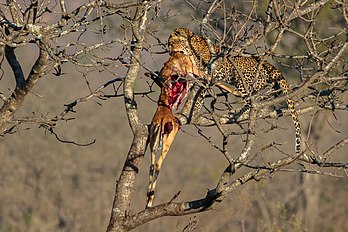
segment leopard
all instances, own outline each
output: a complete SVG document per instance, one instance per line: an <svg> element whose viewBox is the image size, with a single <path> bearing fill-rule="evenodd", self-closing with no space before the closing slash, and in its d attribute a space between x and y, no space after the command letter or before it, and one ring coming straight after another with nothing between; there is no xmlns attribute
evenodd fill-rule
<svg viewBox="0 0 348 232"><path fill-rule="evenodd" d="M206 40L187 28L176 28L171 34L168 41L169 53L178 52L191 56L194 56L196 63L202 65L199 67L207 72L211 71L211 83L221 83L222 81L236 87L236 89L225 89L235 95L245 99L256 94L270 84L275 89L280 88L284 95L288 95L291 91L288 83L280 71L270 63L255 56L244 56L240 55L224 54L218 59L212 53ZM298 114L295 108L295 101L291 98L287 98L287 104L295 129L295 153L300 155L301 147L301 129ZM213 45L212 52L217 53L222 52L218 45ZM250 109L250 102L246 100L246 104L242 113L244 113ZM215 66L211 69L207 70L208 65L210 68L213 63Z"/></svg>

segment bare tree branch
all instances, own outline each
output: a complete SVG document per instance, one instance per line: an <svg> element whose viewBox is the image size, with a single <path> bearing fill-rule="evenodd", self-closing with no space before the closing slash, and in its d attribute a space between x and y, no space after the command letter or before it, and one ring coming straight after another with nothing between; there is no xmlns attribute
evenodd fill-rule
<svg viewBox="0 0 348 232"><path fill-rule="evenodd" d="M28 94L42 76L47 72L49 59L48 53L45 47L43 42L39 42L40 50L39 56L32 68L29 74L25 85L21 89L17 88L14 91L11 97L7 99L3 105L0 110L0 135L2 135L7 129L9 125L8 124L13 116L19 108L22 105L26 95ZM20 79L23 77L18 77L16 78Z"/></svg>

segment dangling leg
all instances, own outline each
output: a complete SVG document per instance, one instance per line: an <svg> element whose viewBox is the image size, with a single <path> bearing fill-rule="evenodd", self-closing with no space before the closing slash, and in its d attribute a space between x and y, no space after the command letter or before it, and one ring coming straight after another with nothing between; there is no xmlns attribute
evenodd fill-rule
<svg viewBox="0 0 348 232"><path fill-rule="evenodd" d="M153 175L151 181L149 185L147 196L147 204L146 206L147 208L152 206L154 198L154 192L156 187L158 175L159 175L163 162L170 148L171 144L172 144L177 133L179 129L179 125L173 125L173 127L172 131L168 134L164 134L163 139L163 146L161 155L159 157L155 167L153 165L153 169L152 171Z"/></svg>
<svg viewBox="0 0 348 232"><path fill-rule="evenodd" d="M147 195L147 203L146 207L151 207L153 202L154 196L154 192L156 185L157 178L161 168L164 159L167 154L172 143L179 129L179 125L176 118L168 107L162 106L158 106L157 110L153 119L151 127L150 136L151 164L149 174L149 183ZM156 153L161 153L155 166Z"/></svg>
<svg viewBox="0 0 348 232"><path fill-rule="evenodd" d="M154 176L154 170L155 162L152 160L155 160L155 153L153 152L151 152L151 164L149 172L149 184L147 194L147 203L146 208L151 207L153 202L154 196L154 190L153 186Z"/></svg>
<svg viewBox="0 0 348 232"><path fill-rule="evenodd" d="M161 147L161 143L163 142L161 137L162 131L162 123L158 124L155 123L154 120L152 121L150 132L150 144L151 156L151 160L149 172L149 183L147 196L154 193L151 193L152 185L154 177L154 173L156 158L156 153L158 152L158 148Z"/></svg>

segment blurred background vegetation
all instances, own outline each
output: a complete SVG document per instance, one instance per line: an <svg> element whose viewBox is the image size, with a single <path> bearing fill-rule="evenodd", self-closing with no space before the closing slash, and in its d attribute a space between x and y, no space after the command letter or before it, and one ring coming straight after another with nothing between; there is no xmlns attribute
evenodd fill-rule
<svg viewBox="0 0 348 232"><path fill-rule="evenodd" d="M75 120L60 124L55 132L63 139L83 144L96 140L91 146L80 146L59 142L53 135L41 128L29 125L22 127L19 132L0 137L0 231L104 231L108 223L114 194L115 181L119 175L132 138L125 113L122 98L111 98L107 100L89 101L76 107ZM343 178L295 173L279 173L270 179L251 183L237 190L215 210L199 214L182 217L167 217L146 224L134 231L167 231L169 227L174 231L344 231L348 226L347 218L348 208L346 197L348 193L348 177ZM180 200L188 200L204 196L200 194L213 186L227 163L224 157L220 155L203 139L198 134L194 127L184 126L176 139L164 164L159 180L156 201L163 202L170 200L177 191L181 190ZM81 73L73 65L65 64L63 68L64 75L58 77L53 75L44 76L35 88L34 93L29 95L16 117L44 114L57 115L64 109L64 105L89 93L86 79L93 90L113 77L104 73ZM172 30L178 27L186 27L199 33L198 22L193 19L201 17L209 5L198 1L163 1L161 12L168 12L168 17L158 20L157 35L164 43ZM322 119L329 121L332 127L321 128L326 137L318 144L318 150L325 151L331 144L348 135L348 123L344 114L339 112L334 115L330 113L323 114ZM333 4L327 4L319 16L321 23L316 24L317 30L324 35L337 27L344 27L344 23L337 13ZM148 176L149 154L142 166L137 184L133 205L134 210L142 210L145 205ZM150 98L138 96L138 104L144 122L150 122L156 106L155 101L160 93L157 87ZM305 46L301 40L290 35L280 45L276 53L285 55L301 54ZM292 149L293 133L291 119L282 118L277 121L285 129L273 133L283 144L284 149ZM168 56L162 47L149 47L149 51L159 51L163 54L144 53L144 63L153 70L159 70ZM276 59L271 62L283 71L290 83L300 83L300 75L289 60ZM32 46L25 46L15 51L27 74L38 52ZM8 94L15 84L7 62L3 62L1 67L5 74L1 80L0 92ZM110 38L123 36L119 29L122 21L109 20L106 37ZM227 2L239 11L249 13L252 3L248 1ZM310 114L300 117L305 133L309 125ZM235 150L242 149L242 139L235 135ZM266 0L258 8L259 17L264 17L266 4ZM347 151L343 148L338 156L347 161ZM218 135L215 130L209 128L204 131L213 137ZM138 88L142 89L141 83L146 81L142 73ZM267 142L267 138L258 138L257 143ZM305 29L304 24L298 24L298 30ZM120 50L110 50L106 53L120 53ZM101 38L95 36L88 39L93 41ZM122 76L125 71L121 69L117 75ZM148 36L149 44L155 39ZM84 3L75 0L74 4ZM287 67L281 63L288 63Z"/></svg>

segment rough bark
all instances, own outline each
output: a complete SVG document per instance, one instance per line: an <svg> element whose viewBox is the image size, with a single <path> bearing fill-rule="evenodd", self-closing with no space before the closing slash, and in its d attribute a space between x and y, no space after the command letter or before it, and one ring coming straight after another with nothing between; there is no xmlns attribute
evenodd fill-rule
<svg viewBox="0 0 348 232"><path fill-rule="evenodd" d="M21 66L16 57L13 48L5 48L6 58L12 69L16 80L16 86L14 91L10 97L6 100L0 110L0 135L3 135L6 131L11 130L11 124L10 122L17 111L22 105L25 99L28 94L33 88L42 76L44 75L47 68L49 57L48 53L44 47L42 42L39 42L39 56L36 61L31 70L26 80L24 80L24 76L22 71Z"/></svg>

